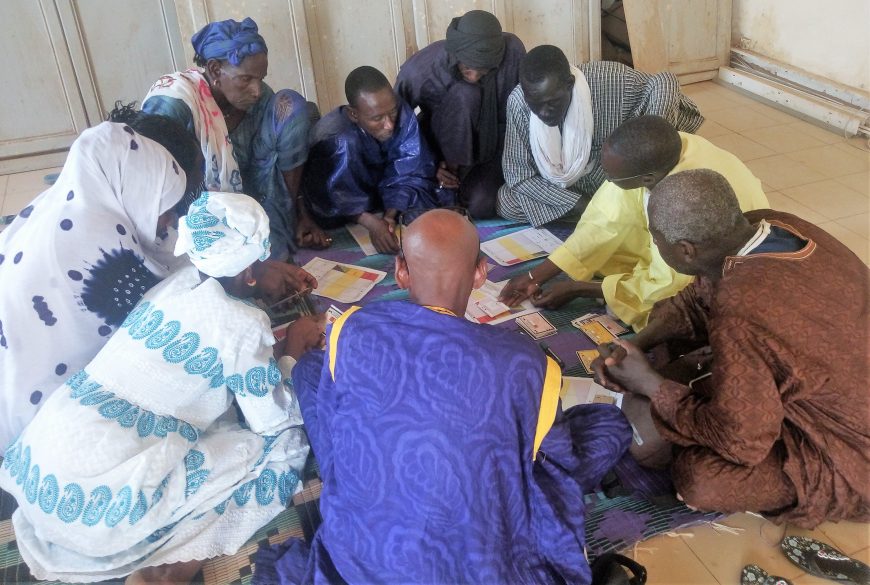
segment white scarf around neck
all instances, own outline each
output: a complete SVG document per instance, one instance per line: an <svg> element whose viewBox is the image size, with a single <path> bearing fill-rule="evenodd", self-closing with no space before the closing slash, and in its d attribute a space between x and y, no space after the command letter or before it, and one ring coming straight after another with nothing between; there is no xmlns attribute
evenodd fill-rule
<svg viewBox="0 0 870 585"><path fill-rule="evenodd" d="M532 112L530 118L530 140L531 148L538 170L544 178L562 188L567 188L592 169L590 161L592 140L594 127L592 109L591 92L585 76L578 68L571 66L570 70L575 80L572 91L572 97L561 131L558 126L547 126Z"/></svg>

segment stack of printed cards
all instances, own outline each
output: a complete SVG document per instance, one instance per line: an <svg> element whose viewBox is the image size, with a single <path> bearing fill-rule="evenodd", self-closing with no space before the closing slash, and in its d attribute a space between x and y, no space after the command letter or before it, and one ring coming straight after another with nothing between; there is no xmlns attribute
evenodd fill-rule
<svg viewBox="0 0 870 585"><path fill-rule="evenodd" d="M597 349L593 349L589 350L578 350L576 353L581 363L587 374L593 375L592 362L599 357L599 353Z"/></svg>
<svg viewBox="0 0 870 585"><path fill-rule="evenodd" d="M534 313L522 316L516 319L517 324L534 339L538 340L556 334L556 327L542 315L539 313Z"/></svg>
<svg viewBox="0 0 870 585"><path fill-rule="evenodd" d="M334 305L330 305L329 309L326 312L326 324L329 325L335 322L343 313L341 310Z"/></svg>
<svg viewBox="0 0 870 585"><path fill-rule="evenodd" d="M561 394L563 411L573 406L580 404L610 404L622 408L623 395L619 393L608 390L588 378L564 377L562 379L563 385Z"/></svg>
<svg viewBox="0 0 870 585"><path fill-rule="evenodd" d="M573 320L570 324L579 329L598 345L611 342L618 336L628 332L628 329L623 326L607 315L589 313Z"/></svg>

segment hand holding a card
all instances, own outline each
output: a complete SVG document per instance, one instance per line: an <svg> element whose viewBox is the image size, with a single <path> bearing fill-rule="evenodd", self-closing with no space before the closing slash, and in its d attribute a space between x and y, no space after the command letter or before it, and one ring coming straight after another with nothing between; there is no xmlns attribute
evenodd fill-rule
<svg viewBox="0 0 870 585"><path fill-rule="evenodd" d="M273 302L283 298L294 292L306 289L312 289L317 287L317 280L301 267L285 262L273 260L265 260L267 261L254 263L253 268L256 281L258 296Z"/></svg>
<svg viewBox="0 0 870 585"><path fill-rule="evenodd" d="M325 341L326 314L321 314L302 316L286 328L286 337L275 346L275 353L277 357L288 355L298 360L307 351L324 347Z"/></svg>
<svg viewBox="0 0 870 585"><path fill-rule="evenodd" d="M636 393L651 398L656 394L664 378L653 369L643 352L630 342L621 339L617 339L612 342L599 345L598 350L601 356L595 360L592 365L596 382L608 389L615 391Z"/></svg>

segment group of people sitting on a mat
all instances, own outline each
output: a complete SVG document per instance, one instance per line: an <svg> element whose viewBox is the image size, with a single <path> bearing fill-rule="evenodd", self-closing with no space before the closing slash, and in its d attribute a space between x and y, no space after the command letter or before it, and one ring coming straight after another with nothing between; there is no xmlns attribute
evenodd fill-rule
<svg viewBox="0 0 870 585"><path fill-rule="evenodd" d="M796 216L771 210L759 180L736 157L694 134L704 120L671 73L645 74L611 61L572 65L554 45L527 50L492 14L475 10L452 20L445 38L422 49L401 66L395 86L375 67L358 67L345 80L347 104L322 116L296 91L266 86L267 48L253 20L212 22L192 37L198 67L159 78L138 111L123 107L77 139L55 184L26 206L0 237L0 486L18 500L13 523L20 553L36 578L79 582L126 578L128 583L190 581L207 558L234 553L299 493L310 448L320 467L322 523L310 541L292 540L259 550L254 583L592 583L585 551L584 500L623 457L670 472L677 497L696 510L724 512L752 511L809 529L827 520L870 519L870 430L867 419L868 267L834 237ZM474 220L497 216L538 226L560 219L577 223L572 235L543 262L507 281L500 300L555 309L578 297L598 298L637 335L600 346L593 367L596 382L624 394L623 405L587 404L561 410L561 368L525 335L464 320L468 298L488 277ZM314 277L287 261L299 247L328 248L328 230L347 223L364 225L377 252L395 254L395 282L410 298L349 309L326 329L323 315L299 318L276 343L268 317L250 298L272 301L318 285ZM794 558L820 573L858 575L865 568L809 548ZM400 212L415 218L396 237Z"/></svg>

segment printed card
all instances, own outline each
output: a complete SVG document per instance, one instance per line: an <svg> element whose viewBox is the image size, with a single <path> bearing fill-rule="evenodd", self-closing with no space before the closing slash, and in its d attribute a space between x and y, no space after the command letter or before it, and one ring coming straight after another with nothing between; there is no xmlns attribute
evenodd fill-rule
<svg viewBox="0 0 870 585"><path fill-rule="evenodd" d="M497 317L510 311L510 307L496 299L487 297L476 301L477 307L487 315L490 317Z"/></svg>
<svg viewBox="0 0 870 585"><path fill-rule="evenodd" d="M276 343L284 340L287 336L287 332L290 324L288 323L276 327L272 329L272 331L276 341Z"/></svg>
<svg viewBox="0 0 870 585"><path fill-rule="evenodd" d="M590 321L575 325L597 345L608 343L617 338L598 321Z"/></svg>
<svg viewBox="0 0 870 585"><path fill-rule="evenodd" d="M545 317L539 313L534 313L527 315L516 318L516 323L532 336L535 340L540 339L553 335L557 332L556 328Z"/></svg>
<svg viewBox="0 0 870 585"><path fill-rule="evenodd" d="M593 349L591 350L578 350L576 353L582 365L588 374L593 375L592 362L600 356L598 350Z"/></svg>
<svg viewBox="0 0 870 585"><path fill-rule="evenodd" d="M618 336L627 333L629 330L608 315L602 314L589 313L573 320L571 324L579 329L582 323L593 322L598 322L614 336Z"/></svg>
<svg viewBox="0 0 870 585"><path fill-rule="evenodd" d="M333 323L344 313L334 305L331 305L326 312L326 324L328 325Z"/></svg>

